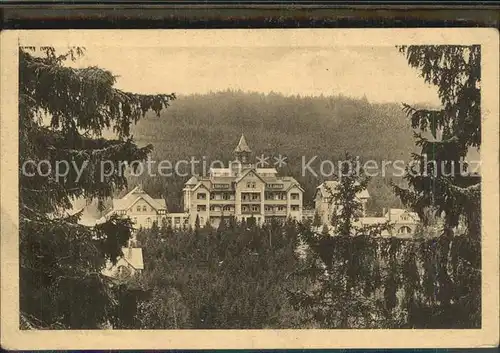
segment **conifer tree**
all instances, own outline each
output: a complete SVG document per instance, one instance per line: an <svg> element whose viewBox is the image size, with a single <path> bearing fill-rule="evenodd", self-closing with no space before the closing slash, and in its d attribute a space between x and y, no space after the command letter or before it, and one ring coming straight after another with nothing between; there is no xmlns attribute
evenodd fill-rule
<svg viewBox="0 0 500 353"><path fill-rule="evenodd" d="M481 324L481 179L479 175L469 174L469 170L463 170L461 163L471 148L481 148L481 47L477 45L465 46L443 45L400 46L400 51L405 55L410 66L419 70L425 82L436 86L442 107L438 109L419 109L405 104L404 109L411 119L412 127L421 131L414 133L416 143L421 149L421 153L412 155L416 166L407 168L405 177L410 187L406 189L394 186L396 192L404 203L414 209L425 222L430 218L444 216L444 228L439 240L441 247L439 252L433 246L426 256L438 256L442 252L437 276L429 272L423 284L429 293L435 293L436 286L440 289L434 297L429 294L431 306L441 306L442 312L453 312L456 322L465 322L473 327ZM423 309L413 310L412 316L414 321L422 320L424 310L430 310L423 305ZM464 235L456 232L461 220L465 221L467 230Z"/></svg>
<svg viewBox="0 0 500 353"><path fill-rule="evenodd" d="M316 211L314 214L313 223L312 221L312 226L317 227L321 226L321 219L318 212Z"/></svg>
<svg viewBox="0 0 500 353"><path fill-rule="evenodd" d="M364 190L365 192L370 179L359 165L357 159L346 153L340 170L337 177L338 182L334 188L330 188L326 187L331 196L331 206L333 211L331 217L331 222L333 226L333 231L335 235L348 236L361 234L377 236L390 227L388 222L381 224L367 226L358 224L359 219L363 212L363 204L359 196Z"/></svg>
<svg viewBox="0 0 500 353"><path fill-rule="evenodd" d="M201 225L200 224L200 218L198 214L197 215L195 221L195 230L199 230Z"/></svg>
<svg viewBox="0 0 500 353"><path fill-rule="evenodd" d="M110 72L97 67L75 69L64 64L83 54L83 48L73 48L64 54L59 54L51 47L33 48L22 47L19 51L19 168L20 276L20 303L21 321L25 327L64 328L96 328L112 320L112 294L101 272L107 260L114 262L130 237L131 225L129 220L113 217L105 222L91 227L78 224L79 213L69 216L63 211L71 207L71 201L76 198L97 199L102 210L105 198L128 185L124 173L126 163L146 158L153 146L138 147L131 138L130 127L150 110L157 114L169 105L175 95L140 95L115 88L116 77ZM66 176L57 176L54 172L59 160L70 163ZM117 136L113 139L102 138L102 132L112 130ZM43 166L37 171L37 165Z"/></svg>
<svg viewBox="0 0 500 353"><path fill-rule="evenodd" d="M332 223L334 227L334 234L348 236L353 234L354 230L354 223L358 220L363 207L358 195L362 191L366 190L369 180L361 168L357 168L355 159L346 153L345 158L342 162L341 170L339 171L338 182L334 190L329 190L332 197L332 206L333 210L332 217Z"/></svg>
<svg viewBox="0 0 500 353"><path fill-rule="evenodd" d="M478 176L465 173L460 164L470 148L479 148L481 144L481 110L480 93L481 71L481 49L479 45L465 46L441 45L420 45L416 46L400 46L400 50L406 57L410 66L419 70L425 82L437 86L442 107L438 109L420 109L404 104L404 110L411 119L412 127L421 131L413 133L417 144L421 149L421 153L412 155L416 167L408 167L405 177L411 188L405 189L395 186L395 190L406 205L411 207L425 220L426 211L431 210L439 216L444 215L446 227L450 229L457 226L461 218L465 218L468 224L469 232L478 238L480 231L480 180Z"/></svg>

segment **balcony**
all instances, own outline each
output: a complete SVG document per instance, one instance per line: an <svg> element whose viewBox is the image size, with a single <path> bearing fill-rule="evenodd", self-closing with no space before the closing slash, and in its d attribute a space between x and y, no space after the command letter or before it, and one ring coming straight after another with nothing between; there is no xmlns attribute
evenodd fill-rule
<svg viewBox="0 0 500 353"><path fill-rule="evenodd" d="M254 208L250 205L246 204L241 206L241 213L244 214L249 214L253 213L254 214L259 214L261 213L261 209L260 207Z"/></svg>
<svg viewBox="0 0 500 353"><path fill-rule="evenodd" d="M282 210L272 209L274 210L265 210L264 214L267 216L285 216L287 215L287 211L286 209Z"/></svg>
<svg viewBox="0 0 500 353"><path fill-rule="evenodd" d="M268 185L267 183L265 187L269 189L277 190L285 188L284 187L284 185L280 183L269 183Z"/></svg>
<svg viewBox="0 0 500 353"><path fill-rule="evenodd" d="M241 202L241 203L256 204L257 204L261 203L261 199L243 199L242 197Z"/></svg>
<svg viewBox="0 0 500 353"><path fill-rule="evenodd" d="M223 204L227 203L230 204L234 204L235 200L234 198L229 198L231 199L210 199L210 203L213 204Z"/></svg>
<svg viewBox="0 0 500 353"><path fill-rule="evenodd" d="M282 200L278 199L265 199L265 204L270 205L287 205L287 201L286 199Z"/></svg>

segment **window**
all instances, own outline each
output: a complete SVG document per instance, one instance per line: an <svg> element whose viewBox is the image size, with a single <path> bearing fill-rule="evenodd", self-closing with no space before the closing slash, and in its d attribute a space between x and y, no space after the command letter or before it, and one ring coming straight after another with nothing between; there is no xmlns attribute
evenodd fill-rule
<svg viewBox="0 0 500 353"><path fill-rule="evenodd" d="M252 182L252 188L256 188L256 182Z"/></svg>
<svg viewBox="0 0 500 353"><path fill-rule="evenodd" d="M200 224L203 225L205 224L204 217L200 217Z"/></svg>
<svg viewBox="0 0 500 353"><path fill-rule="evenodd" d="M252 200L256 200L260 199L260 194L255 193L253 194L252 195Z"/></svg>
<svg viewBox="0 0 500 353"><path fill-rule="evenodd" d="M197 199L202 200L206 200L206 193L198 193L197 195Z"/></svg>
<svg viewBox="0 0 500 353"><path fill-rule="evenodd" d="M136 208L139 213L141 210L141 206L137 206L137 208Z"/></svg>
<svg viewBox="0 0 500 353"><path fill-rule="evenodd" d="M292 211L299 211L299 206L297 205L292 205L291 208Z"/></svg>
<svg viewBox="0 0 500 353"><path fill-rule="evenodd" d="M251 182L247 182L247 188L250 188L251 186Z"/></svg>
<svg viewBox="0 0 500 353"><path fill-rule="evenodd" d="M206 205L197 205L197 211L206 211Z"/></svg>
<svg viewBox="0 0 500 353"><path fill-rule="evenodd" d="M225 211L231 211L231 206L224 206L223 209Z"/></svg>
<svg viewBox="0 0 500 353"><path fill-rule="evenodd" d="M278 206L278 211L284 211L285 209L285 207L283 206Z"/></svg>
<svg viewBox="0 0 500 353"><path fill-rule="evenodd" d="M150 226L151 224L151 219L149 216L146 220L147 225Z"/></svg>
<svg viewBox="0 0 500 353"><path fill-rule="evenodd" d="M291 195L291 199L294 200L299 200L299 194L297 193L292 193Z"/></svg>
<svg viewBox="0 0 500 353"><path fill-rule="evenodd" d="M142 209L144 213L145 212L147 211L147 207L144 205Z"/></svg>
<svg viewBox="0 0 500 353"><path fill-rule="evenodd" d="M229 200L230 198L230 194L226 193L223 194L223 199L225 200Z"/></svg>
<svg viewBox="0 0 500 353"><path fill-rule="evenodd" d="M259 210L259 206L257 205L252 205L252 211L254 212L258 212Z"/></svg>
<svg viewBox="0 0 500 353"><path fill-rule="evenodd" d="M401 234L409 234L411 233L411 229L407 226L402 226L404 227L399 228L398 233Z"/></svg>

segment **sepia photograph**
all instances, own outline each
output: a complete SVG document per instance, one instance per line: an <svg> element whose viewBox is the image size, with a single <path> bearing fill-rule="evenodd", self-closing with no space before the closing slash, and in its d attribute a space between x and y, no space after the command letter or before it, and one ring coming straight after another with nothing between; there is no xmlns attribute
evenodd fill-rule
<svg viewBox="0 0 500 353"><path fill-rule="evenodd" d="M366 332L393 332L388 336L427 332L442 335L434 329L471 332L498 328L498 279L498 32L465 30L439 36L432 32L379 31L368 41L368 31L323 30L155 31L112 32L102 31L53 31L55 36L16 31L10 75L18 84L7 87L18 103L8 102L16 116L2 115L2 221L13 223L10 233L2 224L2 247L8 243L11 261L3 265L16 289L8 293L17 314L15 331L19 334L62 332L120 333L145 331L166 336L181 333L188 347L198 332L287 332L289 348L295 332ZM4 149L4 134L9 134L9 150ZM12 182L5 195L7 171ZM5 130L6 119L14 130Z"/></svg>

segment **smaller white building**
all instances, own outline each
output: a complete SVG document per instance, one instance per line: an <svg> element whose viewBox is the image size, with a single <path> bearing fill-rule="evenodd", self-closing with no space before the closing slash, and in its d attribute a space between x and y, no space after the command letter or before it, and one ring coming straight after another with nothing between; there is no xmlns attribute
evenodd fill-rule
<svg viewBox="0 0 500 353"><path fill-rule="evenodd" d="M393 227L388 231L383 231L381 235L384 236L392 236L401 238L410 237L414 235L420 220L416 213L404 209L390 208L387 212L383 211L384 215L383 217L363 217L359 219L359 226L367 226L388 223Z"/></svg>
<svg viewBox="0 0 500 353"><path fill-rule="evenodd" d="M391 208L386 212L384 208L382 217L366 217L366 205L370 196L367 190L363 190L356 196L363 206L362 214L354 226L361 227L382 224L389 222L392 226L391 231L383 231L381 235L386 236L409 237L413 236L420 221L418 215L414 212L403 209ZM317 187L315 198L315 208L321 220L322 224L332 228L332 220L333 212L338 209L332 199L333 194L340 182L336 181L326 181Z"/></svg>
<svg viewBox="0 0 500 353"><path fill-rule="evenodd" d="M142 248L137 248L132 246L135 241L133 237L129 242L129 246L121 248L123 256L119 257L115 265L112 264L111 261L107 261L105 268L100 272L105 276L116 279L125 280L139 273L141 273L144 268ZM97 202L95 200L89 201L83 198L72 200L72 208L65 211L63 216L71 216L80 213L80 218L78 223L87 227L92 227L106 221L106 217L101 215L101 211L98 210ZM112 213L112 211L108 211L106 215L109 217ZM127 194L129 196L135 194L131 193Z"/></svg>
<svg viewBox="0 0 500 353"><path fill-rule="evenodd" d="M137 186L124 196L121 198L113 198L112 203L111 210L104 216L108 219L114 214L125 217L128 216L134 222L134 228L150 228L155 221L159 226L166 217L167 212L166 201L163 199L157 199L153 198L144 191L141 186Z"/></svg>
<svg viewBox="0 0 500 353"><path fill-rule="evenodd" d="M413 212L403 209L390 208L383 216L393 225L393 235L406 236L414 234L416 230L417 226L420 222L420 219L417 213Z"/></svg>
<svg viewBox="0 0 500 353"><path fill-rule="evenodd" d="M332 199L333 194L340 183L337 181L325 181L317 187L315 195L315 208L321 220L321 223L326 225L331 226L331 221L333 214L334 210L339 206L335 204ZM370 196L367 190L364 190L357 194L358 199L362 204L363 210L362 214L363 218L365 216L366 204Z"/></svg>
<svg viewBox="0 0 500 353"><path fill-rule="evenodd" d="M140 274L144 268L142 248L134 248L130 246L127 248L122 248L123 255L117 261L114 266L109 260L106 265L105 269L102 270L102 274L109 277L122 280L126 280L137 274Z"/></svg>

